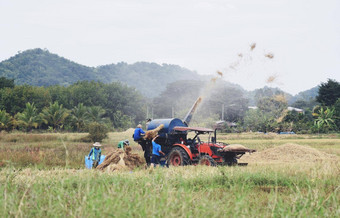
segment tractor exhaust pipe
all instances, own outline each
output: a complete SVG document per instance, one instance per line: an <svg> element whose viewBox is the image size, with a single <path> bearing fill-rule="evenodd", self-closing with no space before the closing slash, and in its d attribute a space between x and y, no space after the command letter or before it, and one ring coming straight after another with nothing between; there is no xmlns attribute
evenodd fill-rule
<svg viewBox="0 0 340 218"><path fill-rule="evenodd" d="M195 102L187 114L184 118L183 122L184 122L188 127L190 122L192 118L192 117L198 106L202 100L202 97L199 97Z"/></svg>

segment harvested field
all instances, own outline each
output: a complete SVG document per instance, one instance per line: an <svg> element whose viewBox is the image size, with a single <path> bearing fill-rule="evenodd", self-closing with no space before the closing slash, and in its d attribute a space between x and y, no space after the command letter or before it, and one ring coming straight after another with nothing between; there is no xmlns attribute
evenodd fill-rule
<svg viewBox="0 0 340 218"><path fill-rule="evenodd" d="M125 132L124 130L124 134L127 134L132 135L133 134L135 129L134 128L131 128L127 129Z"/></svg>
<svg viewBox="0 0 340 218"><path fill-rule="evenodd" d="M242 162L244 161L249 163L272 162L286 163L303 162L331 161L337 161L340 159L335 155L331 155L308 146L304 146L296 144L290 143L271 148L251 154L247 154L242 157Z"/></svg>
<svg viewBox="0 0 340 218"><path fill-rule="evenodd" d="M89 170L84 167L84 157L92 147L90 143L81 143L77 140L84 136L84 133L46 134L58 137L51 141L45 140L45 134L28 134L24 141L21 134L12 133L0 138L0 162L4 164L0 170L0 195L4 197L0 203L0 217L77 217L98 216L98 211L104 216L131 217L224 217L228 216L261 217L339 217L340 211L339 207L340 191L339 185L340 169L339 160L328 154L336 154L340 158L340 134L316 135L286 135L255 133L229 134L218 134L218 141L234 145L241 144L248 148L259 151L252 154L249 161L243 156L240 161L250 162L247 167L224 167L190 166L165 168L141 167L131 170L140 159L131 154L130 148L126 147L125 152L116 148L118 142L126 138L130 139L132 134L124 132L110 132L108 138L103 141L102 153L107 156L112 153L111 160L103 170ZM292 160L289 150L293 147L303 148L299 152L296 148L294 155L303 152L302 160ZM317 159L326 158L335 161L304 161L307 155L315 154ZM141 147L133 141L130 146L133 152L143 157ZM280 158L288 158L290 161L274 160L273 151L282 153ZM63 144L59 137L64 140L66 148ZM201 140L208 141L202 135ZM312 155L309 159L316 159ZM35 143L38 138L42 139Z"/></svg>
<svg viewBox="0 0 340 218"><path fill-rule="evenodd" d="M101 164L95 169L110 171L110 172L114 171L131 170L132 170L145 164L144 160L139 156L139 155L131 153L132 149L130 146L126 146L125 151L121 149L115 149L107 155L105 159L102 164Z"/></svg>

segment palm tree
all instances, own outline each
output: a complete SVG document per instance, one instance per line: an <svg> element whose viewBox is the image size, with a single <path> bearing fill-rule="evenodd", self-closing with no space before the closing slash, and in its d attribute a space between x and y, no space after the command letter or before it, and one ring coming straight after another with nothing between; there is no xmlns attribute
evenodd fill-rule
<svg viewBox="0 0 340 218"><path fill-rule="evenodd" d="M85 124L89 119L89 115L87 107L82 104L84 103L80 103L75 107L73 108L71 113L72 115L72 120L75 125L77 129L77 131L79 131L84 128Z"/></svg>
<svg viewBox="0 0 340 218"><path fill-rule="evenodd" d="M16 114L16 117L19 127L24 127L28 133L29 130L30 132L32 128L37 128L42 122L42 120L40 116L37 112L37 110L33 102L32 104L28 102L27 104L26 102L26 106L25 110L21 113Z"/></svg>
<svg viewBox="0 0 340 218"><path fill-rule="evenodd" d="M13 126L14 121L12 117L4 110L0 110L0 131L3 130L9 130L11 126L12 124Z"/></svg>
<svg viewBox="0 0 340 218"><path fill-rule="evenodd" d="M58 103L59 102L55 102L52 104L51 102L48 108L44 108L41 114L41 116L43 120L44 123L50 126L52 126L53 129L58 129L62 127L66 118L69 116L67 109L63 108L63 105Z"/></svg>
<svg viewBox="0 0 340 218"><path fill-rule="evenodd" d="M315 125L319 132L322 128L328 129L332 129L336 126L335 123L335 108L331 108L327 107L326 108L325 110L324 107L321 107L316 114L316 112L313 113L313 116L317 117L314 122L314 127Z"/></svg>
<svg viewBox="0 0 340 218"><path fill-rule="evenodd" d="M104 109L98 106L93 106L88 108L88 112L89 118L91 122L103 123L106 119L104 118L103 117L106 112Z"/></svg>

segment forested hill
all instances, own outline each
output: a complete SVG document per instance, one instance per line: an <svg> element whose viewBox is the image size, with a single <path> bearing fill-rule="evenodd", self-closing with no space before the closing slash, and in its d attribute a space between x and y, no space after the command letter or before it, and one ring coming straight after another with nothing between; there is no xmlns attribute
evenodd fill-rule
<svg viewBox="0 0 340 218"><path fill-rule="evenodd" d="M155 63L141 62L130 64L123 62L95 67L84 66L52 53L45 49L36 48L22 52L4 61L0 62L0 77L14 79L16 85L27 84L37 86L43 86L58 85L67 86L77 82L85 80L92 81L99 81L104 83L121 82L135 88L145 96L152 98L160 95L170 83L173 87L176 82L194 80L208 80L207 76L203 76L177 65L164 64L160 65ZM264 87L263 89L255 90L250 92L244 91L245 95L249 100L249 105L255 105L255 95L267 96L277 93L282 93L282 91L275 88ZM303 100L308 101L316 96L318 87L314 87L313 89L302 92L293 97L287 93L285 94L291 105L297 100ZM231 86L235 86L235 84L228 84Z"/></svg>
<svg viewBox="0 0 340 218"><path fill-rule="evenodd" d="M131 65L123 62L120 63L100 66L95 69L100 78L103 78L103 81L119 81L127 84L134 87L138 90L144 95L148 97L154 97L158 96L161 92L165 90L167 84L177 81L184 80L199 80L203 78L195 72L189 70L176 65L172 65L164 64L160 65L155 63L139 62L132 64Z"/></svg>
<svg viewBox="0 0 340 218"><path fill-rule="evenodd" d="M289 103L291 103L291 104L299 100L311 101L309 100L314 99L315 99L315 98L318 94L319 86L315 86L317 87L314 87L310 89L299 93L290 99Z"/></svg>
<svg viewBox="0 0 340 218"><path fill-rule="evenodd" d="M59 84L60 85L69 85L81 80L96 80L96 76L94 73L94 68L87 67L76 63L54 54L53 54L46 50L38 49L34 49L30 50L27 50L12 57L7 60L0 62L0 76L13 79L15 80L15 84L21 85L22 84L27 84L37 86L47 86Z"/></svg>
<svg viewBox="0 0 340 218"><path fill-rule="evenodd" d="M105 65L94 68L78 64L45 50L37 48L35 49L27 50L12 57L7 60L0 62L0 75L9 78L14 79L16 84L27 84L36 86L65 85L69 85L81 80L91 80L100 81L106 83L110 83L114 81L120 81L134 87L144 95L150 97L158 96L165 88L167 84L178 80L199 79L202 77L194 72L176 65L171 65L165 64L161 65L154 63L139 62L134 64L128 64L123 62L116 64Z"/></svg>

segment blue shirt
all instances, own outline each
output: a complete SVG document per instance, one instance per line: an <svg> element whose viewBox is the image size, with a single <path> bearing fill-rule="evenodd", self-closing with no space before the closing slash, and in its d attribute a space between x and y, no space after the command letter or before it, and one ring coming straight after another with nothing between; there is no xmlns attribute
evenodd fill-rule
<svg viewBox="0 0 340 218"><path fill-rule="evenodd" d="M152 154L155 155L160 156L159 150L160 152L161 150L161 146L155 142L153 140L152 143L153 149Z"/></svg>
<svg viewBox="0 0 340 218"><path fill-rule="evenodd" d="M145 132L140 128L136 128L134 132L134 141L136 141L140 139L141 138L141 134L145 134Z"/></svg>
<svg viewBox="0 0 340 218"><path fill-rule="evenodd" d="M92 158L90 159L100 161L101 153L101 149L97 149L93 147L90 152L88 156L90 157L92 154Z"/></svg>

